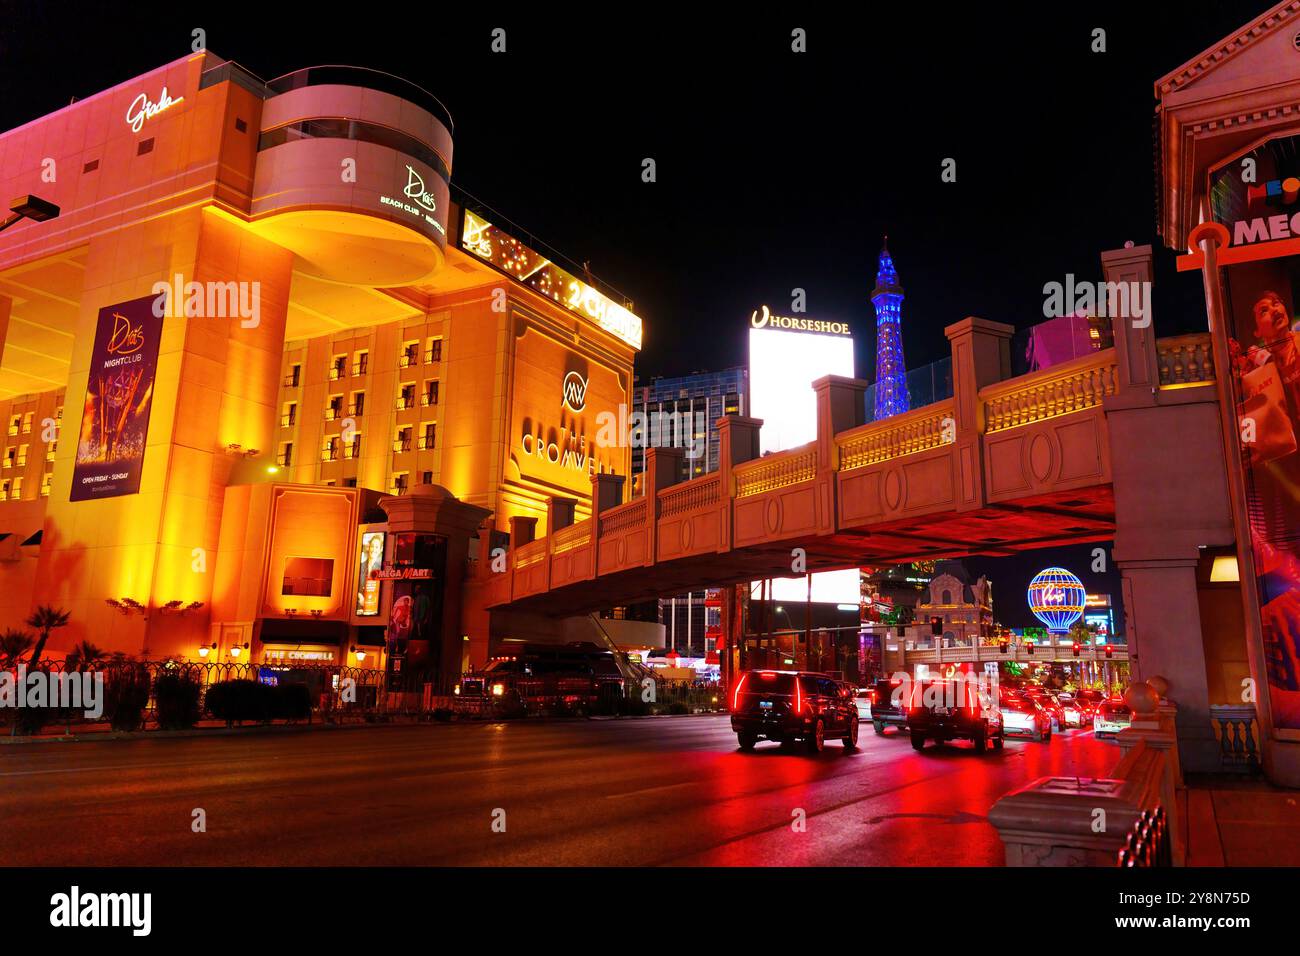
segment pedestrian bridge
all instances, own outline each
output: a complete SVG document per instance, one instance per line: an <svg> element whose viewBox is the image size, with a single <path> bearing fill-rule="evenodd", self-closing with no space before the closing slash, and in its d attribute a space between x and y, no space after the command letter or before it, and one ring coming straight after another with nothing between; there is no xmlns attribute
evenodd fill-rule
<svg viewBox="0 0 1300 956"><path fill-rule="evenodd" d="M507 568L492 574L487 559L473 562L486 608L564 617L667 595L803 572L834 569L976 554L999 555L1050 546L1113 539L1117 530L1113 479L1117 440L1108 425L1108 408L1141 404L1155 413L1141 419L1138 436L1126 425L1123 442L1157 448L1183 427L1178 417L1189 404L1216 401L1208 334L1156 340L1152 329L1116 328L1116 346L1019 377L1009 377L1011 326L970 318L946 328L952 351L953 397L880 421L866 422L865 381L830 376L817 381L817 438L804 446L759 456L759 420L734 416L720 420L720 470L688 481L677 481L681 449L650 449L640 494L624 502L623 476L593 475L592 516L575 524L573 499L551 500L545 537L535 537L536 518L512 518Z"/></svg>

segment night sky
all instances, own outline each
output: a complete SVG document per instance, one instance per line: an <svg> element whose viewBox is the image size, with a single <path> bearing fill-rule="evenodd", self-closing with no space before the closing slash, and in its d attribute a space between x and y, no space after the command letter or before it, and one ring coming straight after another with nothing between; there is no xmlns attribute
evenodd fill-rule
<svg viewBox="0 0 1300 956"><path fill-rule="evenodd" d="M8 129L186 54L194 27L206 29L208 48L267 79L304 66L342 62L390 71L424 86L447 105L456 123L453 181L631 297L647 329L638 374L677 374L744 363L747 316L760 303L788 315L791 288L805 288L809 317L850 322L858 341L858 375L873 377L873 316L869 300L881 238L886 231L904 289L904 345L909 368L948 354L942 327L970 314L1023 327L1043 320L1043 285L1066 277L1100 278L1099 252L1131 241L1158 248L1154 319L1162 336L1205 327L1198 275L1178 276L1154 229L1153 82L1270 6L1227 2L1056 4L972 4L962 13L937 5L870 5L870 20L795 8L730 7L725 20L706 17L699 5L546 6L544 17L473 5L349 4L198 4L31 4L0 0L0 129ZM791 29L807 29L808 53L791 53ZM489 51L493 27L507 30L507 53ZM940 182L941 162L957 161L957 182ZM657 183L641 181L642 159L656 160ZM1106 29L1106 53L1090 52L1095 27Z"/></svg>

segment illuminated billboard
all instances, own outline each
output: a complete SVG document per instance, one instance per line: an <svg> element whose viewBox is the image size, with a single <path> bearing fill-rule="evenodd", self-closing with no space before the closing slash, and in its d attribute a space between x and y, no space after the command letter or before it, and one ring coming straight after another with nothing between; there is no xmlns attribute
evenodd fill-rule
<svg viewBox="0 0 1300 956"><path fill-rule="evenodd" d="M808 443L816 439L816 397L811 383L828 375L855 377L853 338L846 322L775 315L765 304L751 313L749 335L750 415L763 421L759 444L763 453L779 451ZM813 574L813 602L857 605L860 600L860 577L857 568ZM807 583L803 577L774 579L771 596L775 601L802 602L807 599Z"/></svg>
<svg viewBox="0 0 1300 956"><path fill-rule="evenodd" d="M70 501L90 500L138 493L140 487L163 319L155 310L156 296L152 295L102 308L99 312L74 463Z"/></svg>
<svg viewBox="0 0 1300 956"><path fill-rule="evenodd" d="M636 315L491 223L465 209L461 232L461 245L464 250L509 275L540 294L595 322L602 328L639 350L642 343L642 321Z"/></svg>
<svg viewBox="0 0 1300 956"><path fill-rule="evenodd" d="M759 442L763 453L791 448L813 441L816 436L816 401L811 382L828 375L854 377L853 340L846 323L772 315L767 305L751 314L749 334L750 415L763 420Z"/></svg>
<svg viewBox="0 0 1300 956"><path fill-rule="evenodd" d="M355 611L357 616L377 616L380 611L382 581L379 572L383 569L385 540L386 536L384 532L364 532L361 537L361 552L358 567L358 578Z"/></svg>

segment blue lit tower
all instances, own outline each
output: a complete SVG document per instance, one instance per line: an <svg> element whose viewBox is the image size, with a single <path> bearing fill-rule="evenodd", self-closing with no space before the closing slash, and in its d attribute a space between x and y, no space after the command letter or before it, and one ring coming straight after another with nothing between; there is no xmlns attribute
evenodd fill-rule
<svg viewBox="0 0 1300 956"><path fill-rule="evenodd" d="M888 249L886 236L879 256L876 286L871 295L877 318L876 381L874 418L878 420L908 411L910 407L901 334L901 306L904 294Z"/></svg>

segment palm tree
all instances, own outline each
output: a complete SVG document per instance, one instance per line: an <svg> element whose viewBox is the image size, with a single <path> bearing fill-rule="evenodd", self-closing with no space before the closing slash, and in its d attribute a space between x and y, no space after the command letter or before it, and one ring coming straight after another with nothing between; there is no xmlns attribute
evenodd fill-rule
<svg viewBox="0 0 1300 956"><path fill-rule="evenodd" d="M52 631L67 625L70 618L70 613L47 605L40 605L29 617L26 622L29 626L38 629L39 636L31 655L28 668L35 669Z"/></svg>
<svg viewBox="0 0 1300 956"><path fill-rule="evenodd" d="M89 641L82 640L65 655L65 663L68 671L81 671L103 663L107 660L106 652Z"/></svg>
<svg viewBox="0 0 1300 956"><path fill-rule="evenodd" d="M33 645L36 639L27 630L8 628L0 636L0 667L7 668L14 667Z"/></svg>

